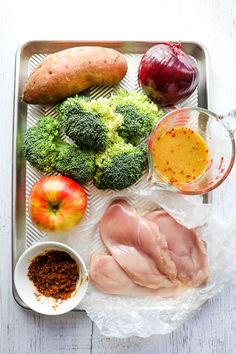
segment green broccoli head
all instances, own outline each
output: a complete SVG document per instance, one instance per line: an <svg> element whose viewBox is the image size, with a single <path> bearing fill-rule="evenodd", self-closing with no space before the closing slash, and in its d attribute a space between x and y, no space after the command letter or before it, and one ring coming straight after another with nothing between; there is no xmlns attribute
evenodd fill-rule
<svg viewBox="0 0 236 354"><path fill-rule="evenodd" d="M90 98L86 96L80 96L76 95L76 96L65 99L62 103L57 106L57 110L59 117L59 118L63 119L66 114L67 116L70 112L73 113L73 108L77 108L75 107L80 106L81 103L85 101L90 101Z"/></svg>
<svg viewBox="0 0 236 354"><path fill-rule="evenodd" d="M64 175L73 179L79 183L83 184L87 182L93 178L95 170L95 154L91 151L85 151L81 149L75 145L68 145L64 149L60 151L57 159L56 170L63 175Z"/></svg>
<svg viewBox="0 0 236 354"><path fill-rule="evenodd" d="M115 114L108 105L106 99L90 100L80 96L75 96L67 99L59 105L58 112L61 118L62 127L66 135L72 139L77 145L83 148L92 150L96 152L100 151L104 151L109 142L112 140L112 136L118 125L117 126L116 120L121 121L121 116L117 118Z"/></svg>
<svg viewBox="0 0 236 354"><path fill-rule="evenodd" d="M115 111L122 114L124 120L122 125L118 130L118 134L127 142L136 145L140 142L140 140L147 137L150 133L153 127L152 121L150 120L149 116L141 114L131 105L124 106L118 106Z"/></svg>
<svg viewBox="0 0 236 354"><path fill-rule="evenodd" d="M142 175L142 173L147 163L147 151L143 146L138 147L134 147L133 145L124 143L121 138L117 142L112 145L103 153L98 155L96 159L97 168L94 179L94 183L97 188L102 189L116 189L120 190L128 187L135 183Z"/></svg>
<svg viewBox="0 0 236 354"><path fill-rule="evenodd" d="M23 147L23 150L26 160L30 162L30 164L40 171L44 173L51 173L55 168L58 154L57 149L57 141L59 138L60 127L60 123L56 120L49 116L40 118L36 125L33 127L28 129L25 135Z"/></svg>
<svg viewBox="0 0 236 354"><path fill-rule="evenodd" d="M81 150L75 145L71 145L61 140L60 136L60 123L55 119L49 116L40 118L34 127L28 129L25 135L23 149L26 160L30 162L30 164L43 173L49 173L56 171L74 179L79 183L85 183L93 178L95 167L95 157L93 153Z"/></svg>
<svg viewBox="0 0 236 354"><path fill-rule="evenodd" d="M118 134L128 143L135 145L139 144L142 139L147 138L153 128L158 120L162 117L163 113L162 111L158 109L156 105L149 100L147 96L141 93L133 92L129 93L124 90L119 90L116 96L112 97L111 101L111 105L114 107L115 111L121 115L123 119L122 125L118 128Z"/></svg>

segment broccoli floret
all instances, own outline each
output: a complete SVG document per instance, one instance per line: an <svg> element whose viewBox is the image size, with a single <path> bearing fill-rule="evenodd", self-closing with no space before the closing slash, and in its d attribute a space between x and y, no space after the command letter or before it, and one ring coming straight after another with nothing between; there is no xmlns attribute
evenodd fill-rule
<svg viewBox="0 0 236 354"><path fill-rule="evenodd" d="M111 104L114 108L116 112L122 115L123 121L121 125L118 129L119 135L124 138L125 141L134 145L137 145L142 139L147 138L153 128L158 120L163 116L163 112L159 110L157 106L149 100L147 96L141 93L133 92L128 93L124 90L119 90L116 96L112 97Z"/></svg>
<svg viewBox="0 0 236 354"><path fill-rule="evenodd" d="M85 183L93 178L95 166L95 155L91 152L84 151L75 145L71 145L63 141L60 137L60 123L55 119L49 116L40 118L34 127L28 129L25 135L23 149L26 160L30 162L30 164L43 173L49 173L56 171L74 179L79 183Z"/></svg>
<svg viewBox="0 0 236 354"><path fill-rule="evenodd" d="M128 187L135 183L142 175L142 173L147 163L147 152L144 146L136 147L130 144L126 144L120 137L120 140L114 144L109 146L104 153L97 155L96 161L97 169L95 174L94 183L97 188L102 189L116 189L120 190Z"/></svg>
<svg viewBox="0 0 236 354"><path fill-rule="evenodd" d="M77 145L85 149L90 149L96 152L104 151L108 144L112 139L113 134L122 121L122 118L114 113L109 106L106 99L90 100L80 96L75 96L67 99L59 105L58 110L61 120L62 127L66 135L72 139Z"/></svg>
<svg viewBox="0 0 236 354"><path fill-rule="evenodd" d="M69 145L62 150L61 150L58 156L56 168L58 172L73 179L82 184L86 183L93 178L95 170L95 154L91 151L86 151L82 150L75 145L71 145L67 144Z"/></svg>
<svg viewBox="0 0 236 354"><path fill-rule="evenodd" d="M34 127L28 129L25 135L24 141L23 150L26 160L30 162L30 164L40 171L44 173L50 173L55 170L56 166L58 153L57 146L60 142L59 134L60 130L60 123L56 120L49 116L40 118L37 123Z"/></svg>
<svg viewBox="0 0 236 354"><path fill-rule="evenodd" d="M124 121L120 128L118 130L119 135L127 142L132 143L130 144L136 145L139 143L142 138L146 138L150 133L153 127L153 123L152 122L147 115L143 115L138 112L134 107L130 105L125 105L127 106L118 106L115 110L119 113L123 115Z"/></svg>

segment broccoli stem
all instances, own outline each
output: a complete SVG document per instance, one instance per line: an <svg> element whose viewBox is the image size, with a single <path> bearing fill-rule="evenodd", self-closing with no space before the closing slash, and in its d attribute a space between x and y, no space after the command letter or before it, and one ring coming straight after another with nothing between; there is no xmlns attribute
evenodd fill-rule
<svg viewBox="0 0 236 354"><path fill-rule="evenodd" d="M59 152L63 151L64 150L68 147L68 144L61 139L62 138L56 137L54 140L54 142L56 146L56 150Z"/></svg>

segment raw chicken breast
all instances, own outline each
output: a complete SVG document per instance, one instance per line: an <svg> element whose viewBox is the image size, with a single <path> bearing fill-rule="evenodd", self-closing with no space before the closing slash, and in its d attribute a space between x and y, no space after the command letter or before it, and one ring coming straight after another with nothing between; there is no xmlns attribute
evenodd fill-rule
<svg viewBox="0 0 236 354"><path fill-rule="evenodd" d="M90 266L90 271L89 276L90 280L97 289L107 294L124 295L135 296L139 295L148 296L173 297L178 295L186 289L182 286L180 282L174 284L170 287L165 288L153 289L146 287L140 286L134 283L128 276L111 255L108 255L95 253L91 255Z"/></svg>
<svg viewBox="0 0 236 354"><path fill-rule="evenodd" d="M128 275L130 279L137 284L155 289L166 287L173 287L173 281L176 281L177 270L175 264L171 258L165 236L160 231L159 226L143 217L138 216L134 208L124 201L117 200L107 209L100 223L100 234L104 243L114 258Z"/></svg>
<svg viewBox="0 0 236 354"><path fill-rule="evenodd" d="M165 234L172 259L176 265L177 269L177 278L184 284L191 287L197 287L207 281L208 277L208 267L207 254L205 244L199 237L195 231L186 228L175 221L169 214L164 211L155 211L145 215L145 218L157 224L161 233Z"/></svg>

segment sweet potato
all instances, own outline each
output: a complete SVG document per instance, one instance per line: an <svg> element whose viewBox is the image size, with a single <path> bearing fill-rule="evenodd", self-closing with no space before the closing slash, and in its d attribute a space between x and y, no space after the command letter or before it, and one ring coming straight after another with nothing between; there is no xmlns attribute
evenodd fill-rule
<svg viewBox="0 0 236 354"><path fill-rule="evenodd" d="M65 98L73 95L95 85L113 85L118 83L125 75L127 71L127 64L124 56L116 50L108 48L100 47L85 46L67 49L53 54L48 55L46 59L37 67L29 77L27 82L24 87L22 98L24 102L32 104L50 104L55 103Z"/></svg>

